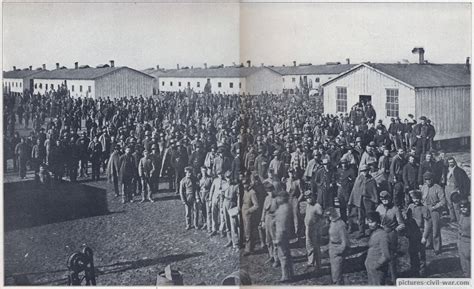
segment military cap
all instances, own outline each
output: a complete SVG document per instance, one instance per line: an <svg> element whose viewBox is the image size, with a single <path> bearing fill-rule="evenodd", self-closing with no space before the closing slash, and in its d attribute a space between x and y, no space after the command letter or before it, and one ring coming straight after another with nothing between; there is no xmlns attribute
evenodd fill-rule
<svg viewBox="0 0 474 289"><path fill-rule="evenodd" d="M429 172L425 172L423 175L423 177L426 181L426 179L432 180L433 179L433 175L432 173L428 171Z"/></svg>
<svg viewBox="0 0 474 289"><path fill-rule="evenodd" d="M370 147L375 147L376 145L374 141L371 141L369 144Z"/></svg>
<svg viewBox="0 0 474 289"><path fill-rule="evenodd" d="M377 125L376 129L379 130L383 130L383 126L381 125Z"/></svg>
<svg viewBox="0 0 474 289"><path fill-rule="evenodd" d="M421 116L420 119L421 120L425 120L426 122L427 118L425 116Z"/></svg>
<svg viewBox="0 0 474 289"><path fill-rule="evenodd" d="M192 172L192 167L190 166L186 166L188 167L185 167L184 171L185 169L185 172Z"/></svg>
<svg viewBox="0 0 474 289"><path fill-rule="evenodd" d="M269 181L265 181L263 184L264 187L266 191L273 191L275 188L273 184Z"/></svg>
<svg viewBox="0 0 474 289"><path fill-rule="evenodd" d="M278 156L280 152L278 151L280 150L276 150L273 152L273 156Z"/></svg>
<svg viewBox="0 0 474 289"><path fill-rule="evenodd" d="M384 190L385 191L381 191L379 195L380 197L380 199L391 199L391 196L389 192Z"/></svg>
<svg viewBox="0 0 474 289"><path fill-rule="evenodd" d="M151 147L152 151L154 149L158 149L159 148L157 144L153 144Z"/></svg>
<svg viewBox="0 0 474 289"><path fill-rule="evenodd" d="M421 199L422 195L422 192L419 190L411 190L409 193L410 197L413 199Z"/></svg>
<svg viewBox="0 0 474 289"><path fill-rule="evenodd" d="M341 158L340 163L341 164L347 164L349 162L348 159L344 158Z"/></svg>

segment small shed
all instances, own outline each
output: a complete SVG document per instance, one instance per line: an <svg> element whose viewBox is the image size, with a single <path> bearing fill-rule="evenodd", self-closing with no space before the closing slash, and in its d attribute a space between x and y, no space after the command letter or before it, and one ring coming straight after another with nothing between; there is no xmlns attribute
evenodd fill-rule
<svg viewBox="0 0 474 289"><path fill-rule="evenodd" d="M362 63L323 84L324 92L324 113L329 114L349 113L352 106L359 102L371 102L377 114L377 119L382 119L387 125L391 118L399 117L403 120L409 113L418 118L424 115L431 120L437 132L435 140L442 140L470 137L471 104L470 87L470 66L465 64L434 64L430 63L416 64L400 64Z"/></svg>

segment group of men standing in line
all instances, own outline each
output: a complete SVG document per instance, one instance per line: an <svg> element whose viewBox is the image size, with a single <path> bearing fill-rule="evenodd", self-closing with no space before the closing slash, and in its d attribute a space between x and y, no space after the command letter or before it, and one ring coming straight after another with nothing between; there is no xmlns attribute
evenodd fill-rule
<svg viewBox="0 0 474 289"><path fill-rule="evenodd" d="M376 114L369 104L358 110L357 119L354 113L336 116L318 114L317 102L264 93L258 96L172 93L162 93L159 98L86 99L65 97L59 93L23 97L20 105L30 107L33 113L43 120L26 139L21 137L14 150L21 178L25 176L27 160L39 178L49 169L54 179L61 180L67 175L72 182L82 175L87 176L89 162L92 167L92 180L99 180L101 168L112 184L115 195L122 196L122 203L133 202L135 195L141 195L141 202L153 201L153 195L159 192L160 182L167 180L170 190L177 192L184 208L186 229L207 230L210 236L223 235L228 241L225 246L235 249L244 248L244 255L254 254L257 242L269 253L269 263L282 269L282 282L291 281L294 276L290 242L304 239L309 265L321 270L321 249L324 226L328 224L329 255L333 284L344 284L343 269L351 247L350 232L358 230L357 239L369 238L366 265L369 285L384 284L387 276L393 284L397 276L398 239L402 234L408 238L412 276L426 276L426 248L433 248L436 255L442 253L441 218L446 210L453 224L458 223L459 236L458 249L464 274L469 275L470 213L470 179L453 158L446 158L444 151L431 152L434 129L423 115L418 124L412 115L402 123L395 118L387 129L381 120L376 123ZM4 113L5 121L10 124L23 114ZM6 137L13 142L17 141L15 131L7 130ZM79 133L85 120L84 133Z"/></svg>

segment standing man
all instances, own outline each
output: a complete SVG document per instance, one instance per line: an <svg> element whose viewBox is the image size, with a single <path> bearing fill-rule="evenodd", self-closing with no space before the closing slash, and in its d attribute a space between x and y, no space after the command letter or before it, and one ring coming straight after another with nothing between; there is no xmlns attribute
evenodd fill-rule
<svg viewBox="0 0 474 289"><path fill-rule="evenodd" d="M289 203L292 208L293 215L294 229L294 233L299 240L299 223L300 225L299 218L299 205L303 198L303 192L300 179L297 179L295 175L296 172L291 168L288 172L289 177L286 182L286 190L289 195Z"/></svg>
<svg viewBox="0 0 474 289"><path fill-rule="evenodd" d="M387 271L387 267L390 257L388 236L381 226L381 218L378 212L370 212L367 216L367 222L371 231L370 240L369 238L367 257L365 261L365 265L368 277L368 285L385 285L385 278Z"/></svg>
<svg viewBox="0 0 474 289"><path fill-rule="evenodd" d="M231 171L227 171L225 174L226 181L230 184L229 185L226 190L223 191L223 204L222 204L224 212L225 227L226 229L228 242L226 243L225 247L232 247L236 250L240 249L239 248L239 239L238 232L237 215L239 214L234 212L238 212L237 202L239 190L239 185L238 180L233 179Z"/></svg>
<svg viewBox="0 0 474 289"><path fill-rule="evenodd" d="M184 169L185 175L180 181L179 188L180 197L182 202L185 207L186 226L186 230L190 230L193 226L192 224L194 223L194 228L198 228L198 213L196 205L196 188L194 180L192 174L192 167L187 167Z"/></svg>
<svg viewBox="0 0 474 289"><path fill-rule="evenodd" d="M119 195L119 183L120 161L120 147L117 143L117 145L115 145L114 150L110 156L110 157L107 163L107 169L106 171L109 182L109 183L113 183L115 196L118 197Z"/></svg>
<svg viewBox="0 0 474 289"><path fill-rule="evenodd" d="M470 202L465 198L460 201L460 210L461 214L459 222L459 230L458 249L462 270L466 278L470 278L471 274L471 240L471 225L470 206Z"/></svg>
<svg viewBox="0 0 474 289"><path fill-rule="evenodd" d="M459 205L451 201L451 197L454 192L459 192L463 198L468 198L470 195L470 180L465 171L459 167L453 157L448 157L448 170L446 176L446 183L445 190L451 222L459 221L460 218Z"/></svg>
<svg viewBox="0 0 474 289"><path fill-rule="evenodd" d="M337 172L337 195L339 202L340 216L343 221L347 221L347 206L348 202L356 177L356 173L354 169L350 167L347 159L341 159L340 163L340 167Z"/></svg>
<svg viewBox="0 0 474 289"><path fill-rule="evenodd" d="M20 137L20 143L17 144L15 148L15 157L17 158L19 167L19 175L21 179L25 179L26 177L27 168L26 163L27 165L28 158L31 152L29 151L28 146L26 142L24 137Z"/></svg>
<svg viewBox="0 0 474 289"><path fill-rule="evenodd" d="M405 195L405 204L407 207L409 203L410 205L410 197L409 192L413 190L418 189L418 166L415 161L415 156L409 154L408 159L408 163L403 167L402 174L403 181L404 185Z"/></svg>
<svg viewBox="0 0 474 289"><path fill-rule="evenodd" d="M142 191L142 198L141 202L143 203L147 200L151 202L155 202L152 198L152 192L151 177L151 173L153 170L153 164L149 154L149 150L144 150L143 154L144 154L142 158L140 159L138 167L138 173L140 178Z"/></svg>
<svg viewBox="0 0 474 289"><path fill-rule="evenodd" d="M398 148L397 153L392 159L390 167L390 171L389 180L390 186L392 189L392 196L395 203L398 207L403 207L404 197L404 193L402 173L404 165L404 152L403 148Z"/></svg>
<svg viewBox="0 0 474 289"><path fill-rule="evenodd" d="M424 175L425 182L421 189L422 193L422 200L423 204L429 208L431 216L432 224L432 233L429 237L427 241L427 247L433 246L435 254L438 255L441 253L442 246L441 231L441 213L446 203L444 191L439 185L433 182L433 174L430 172L426 172Z"/></svg>
<svg viewBox="0 0 474 289"><path fill-rule="evenodd" d="M323 224L322 220L323 216L323 211L321 205L317 203L311 191L306 191L305 197L307 203L306 208L305 221L306 251L308 260L306 265L316 267L319 271L321 268L321 252L320 248L321 238L321 228Z"/></svg>
<svg viewBox="0 0 474 289"><path fill-rule="evenodd" d="M249 180L244 183L244 191L242 209L242 216L243 224L245 239L245 248L244 255L248 255L252 254L254 249L255 243L255 239L258 223L257 214L258 210L261 205L258 201L257 194Z"/></svg>
<svg viewBox="0 0 474 289"><path fill-rule="evenodd" d="M125 154L120 157L119 164L120 169L119 172L119 178L121 183L122 189L122 203L133 202L132 191L133 190L132 185L133 178L135 177L137 169L136 167L134 158L131 152L131 147L127 146L125 150Z"/></svg>
<svg viewBox="0 0 474 289"><path fill-rule="evenodd" d="M390 255L390 261L388 267L391 279L392 285L396 284L398 260L397 256L398 248L398 235L405 227L404 221L400 209L393 203L391 195L386 191L382 191L380 194L380 198L381 204L377 207L376 212L380 213L382 227L387 233L389 245Z"/></svg>
<svg viewBox="0 0 474 289"><path fill-rule="evenodd" d="M338 285L344 285L343 271L343 267L345 258L345 254L350 247L350 243L347 230L346 229L346 225L343 220L341 220L340 216L335 208L330 208L325 212L330 221L329 230L329 256L331 268L331 275L333 284Z"/></svg>
<svg viewBox="0 0 474 289"><path fill-rule="evenodd" d="M201 212L201 218L203 222L201 229L205 230L206 228L211 233L211 204L209 196L210 196L210 189L212 184L211 169L203 166L201 168L201 177L199 181L198 206L198 208Z"/></svg>
<svg viewBox="0 0 474 289"><path fill-rule="evenodd" d="M274 242L277 247L277 255L281 265L282 275L280 282L288 282L292 280L293 276L293 265L289 243L289 237L291 233L293 224L291 219L292 217L291 207L288 203L288 194L282 190L277 196L276 200L277 204L277 209L275 212L275 238Z"/></svg>

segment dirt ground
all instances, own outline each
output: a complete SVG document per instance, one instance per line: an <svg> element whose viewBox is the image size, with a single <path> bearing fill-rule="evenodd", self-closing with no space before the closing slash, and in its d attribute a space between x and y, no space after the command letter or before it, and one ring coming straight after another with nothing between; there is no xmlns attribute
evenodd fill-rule
<svg viewBox="0 0 474 289"><path fill-rule="evenodd" d="M238 252L222 247L227 240L220 237L208 237L207 232L195 230L186 231L184 227L184 208L174 193L170 193L164 184L161 191L154 196L156 203L132 203L122 204L110 189L106 194L108 212L99 215L58 222L54 220L50 223L30 226L23 224L23 228L6 231L4 236L5 284L58 285L66 285L67 269L66 262L69 255L80 248L83 243L93 248L98 285L155 285L157 273L164 269L166 265L171 264L183 273L184 283L188 285L203 283L217 286L225 276L239 269L239 259ZM61 184L57 195L70 193L77 190L75 185ZM103 188L107 186L106 180L85 183L89 186ZM45 207L42 213L46 214L57 209ZM7 179L17 179L11 173L7 173ZM72 210L76 203L72 202L69 209ZM15 194L14 190L5 194Z"/></svg>

